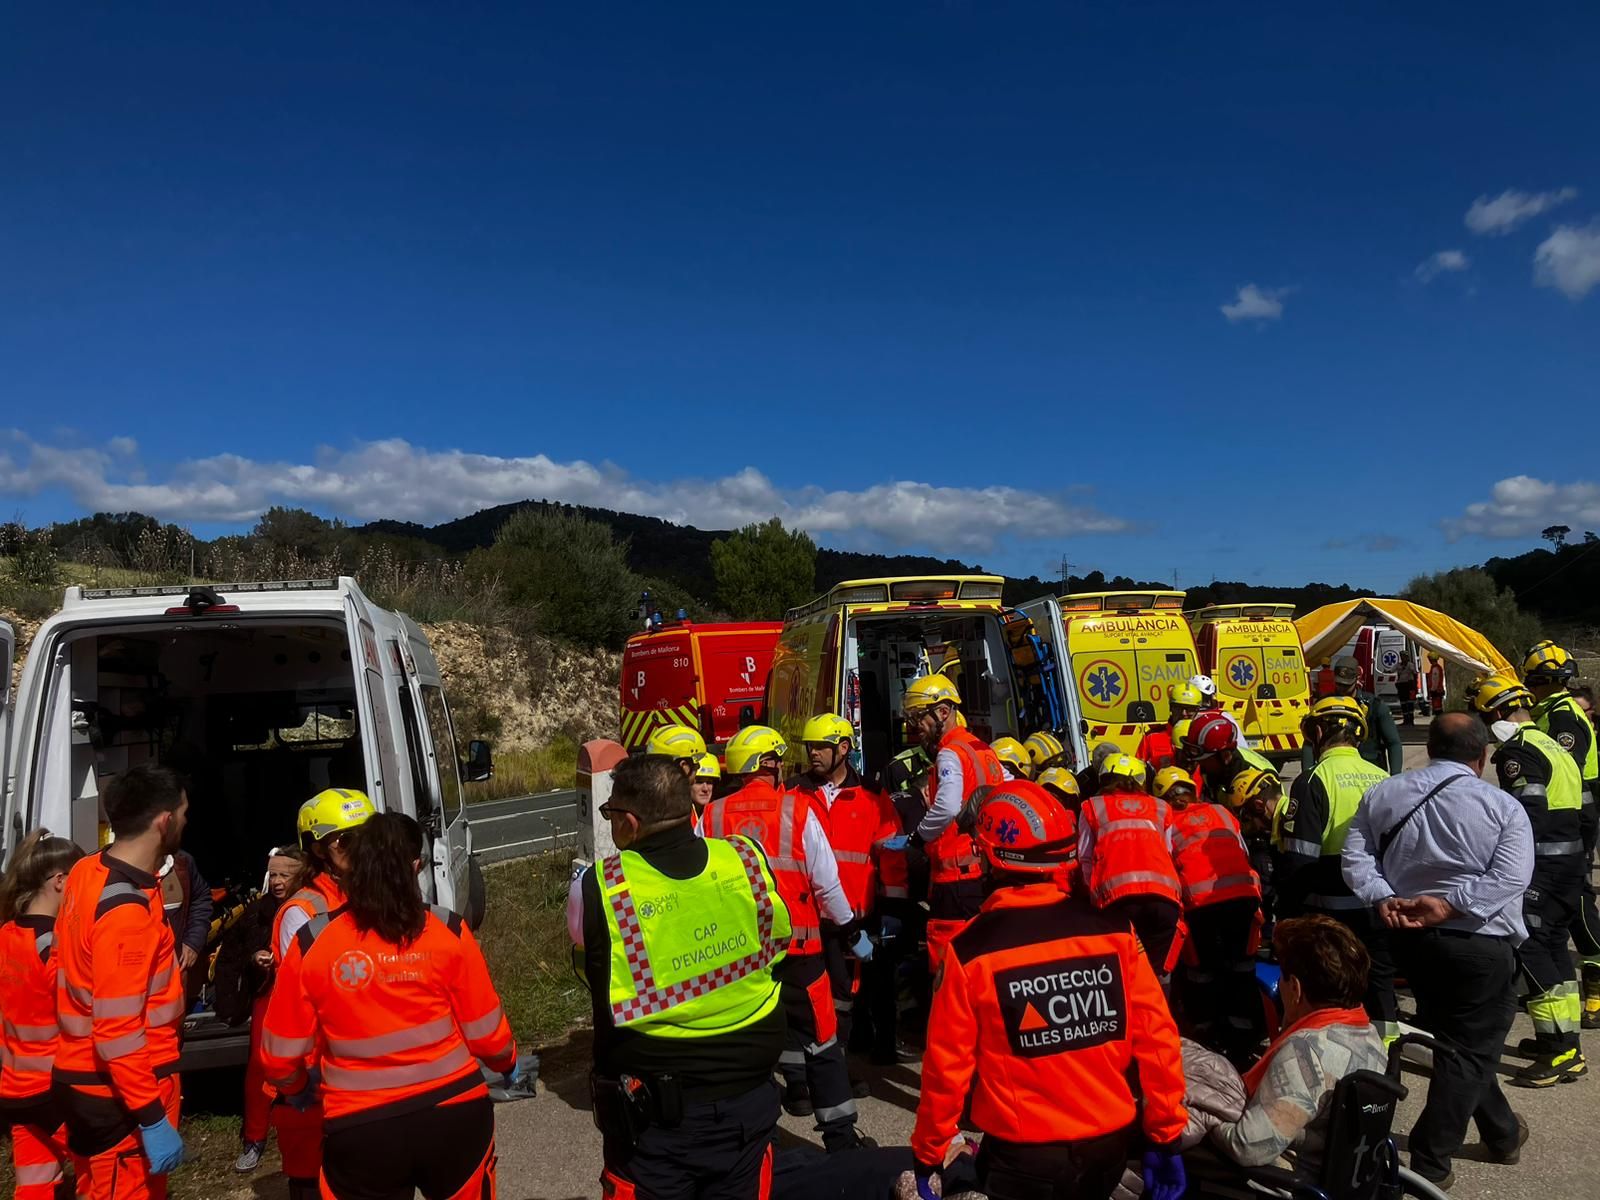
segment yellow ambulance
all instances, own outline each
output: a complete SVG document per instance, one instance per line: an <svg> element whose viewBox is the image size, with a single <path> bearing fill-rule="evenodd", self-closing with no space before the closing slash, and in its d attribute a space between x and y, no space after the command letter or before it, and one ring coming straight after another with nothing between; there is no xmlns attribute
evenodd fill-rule
<svg viewBox="0 0 1600 1200"><path fill-rule="evenodd" d="M1194 640L1182 613L1184 591L1120 591L1069 594L1061 597L1047 597L1019 606L1062 663L1061 681L1074 706L1081 712L1088 746L1109 740L1132 755L1145 732L1168 721L1167 687L1187 682L1198 670Z"/></svg>
<svg viewBox="0 0 1600 1200"><path fill-rule="evenodd" d="M809 603L788 612L773 660L765 697L767 722L785 736L791 762L803 768L805 755L800 739L807 718L828 711L845 716L856 730L854 763L864 775L872 779L909 743L903 715L903 692L913 677L936 672L948 673L962 693L962 710L973 733L987 742L1006 735L1021 738L1040 730L1054 730L1078 745L1077 762L1084 761L1076 714L1063 714L1048 663L1039 664L1040 643L1025 617L1002 606L1003 578L990 575L874 578L844 581Z"/></svg>
<svg viewBox="0 0 1600 1200"><path fill-rule="evenodd" d="M1286 604L1248 603L1210 606L1187 613L1203 671L1216 681L1219 701L1238 718L1245 731L1250 747L1276 763L1300 757L1302 742L1300 723L1309 710L1310 696L1303 649L1294 620L1294 606Z"/></svg>

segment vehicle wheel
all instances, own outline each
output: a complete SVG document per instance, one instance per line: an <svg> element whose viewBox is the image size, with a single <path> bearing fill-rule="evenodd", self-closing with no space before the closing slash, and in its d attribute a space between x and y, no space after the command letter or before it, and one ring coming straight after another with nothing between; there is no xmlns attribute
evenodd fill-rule
<svg viewBox="0 0 1600 1200"><path fill-rule="evenodd" d="M486 912L486 884L477 858L474 854L469 860L467 872L467 892L464 916L469 929L476 932L482 923Z"/></svg>

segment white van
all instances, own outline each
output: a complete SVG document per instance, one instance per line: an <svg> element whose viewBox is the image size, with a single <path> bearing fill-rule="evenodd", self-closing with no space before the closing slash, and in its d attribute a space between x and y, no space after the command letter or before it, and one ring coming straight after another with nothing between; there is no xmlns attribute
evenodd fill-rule
<svg viewBox="0 0 1600 1200"><path fill-rule="evenodd" d="M420 880L429 900L460 911L475 926L483 917L485 895L463 802L463 782L491 777L489 746L474 741L465 762L459 759L439 667L423 631L411 618L375 606L349 577L334 579L137 588L67 589L62 608L39 628L3 729L4 826L0 833L6 857L27 831L42 825L92 851L109 837L100 798L103 781L132 764L153 759L182 771L191 781L185 846L212 887L259 887L268 848L295 840L296 811L305 800L330 785L360 788L382 809L413 815L429 833L431 861ZM248 1027L229 1030L204 1010L185 1020L185 1069L244 1061ZM8 689L14 643L8 626L0 631Z"/></svg>

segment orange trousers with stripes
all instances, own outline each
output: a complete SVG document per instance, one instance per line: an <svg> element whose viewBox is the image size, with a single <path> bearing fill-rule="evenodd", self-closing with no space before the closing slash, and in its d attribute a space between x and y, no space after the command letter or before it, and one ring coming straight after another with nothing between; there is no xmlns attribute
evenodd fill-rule
<svg viewBox="0 0 1600 1200"><path fill-rule="evenodd" d="M15 1181L15 1200L55 1200L66 1163L71 1162L74 1168L78 1195L87 1195L88 1175L85 1161L68 1150L65 1125L53 1131L45 1131L36 1126L14 1123L11 1127Z"/></svg>

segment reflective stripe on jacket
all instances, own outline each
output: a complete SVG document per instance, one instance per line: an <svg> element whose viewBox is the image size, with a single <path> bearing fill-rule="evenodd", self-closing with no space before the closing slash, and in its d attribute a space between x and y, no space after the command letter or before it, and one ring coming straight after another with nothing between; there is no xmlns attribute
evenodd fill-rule
<svg viewBox="0 0 1600 1200"><path fill-rule="evenodd" d="M798 956L822 953L820 915L808 873L804 834L807 823L817 818L809 797L782 789L763 779L753 779L733 794L710 802L703 813L703 832L707 838L727 838L736 835L750 839L762 848L788 911L793 934L787 953Z"/></svg>
<svg viewBox="0 0 1600 1200"><path fill-rule="evenodd" d="M56 1009L60 1036L52 1078L88 1095L115 1098L139 1125L159 1120L164 1111L158 1077L174 1071L179 1054L179 1034L185 1006L182 978L176 964L173 932L162 908L157 878L114 858L112 847L78 861L67 876L53 950L57 965Z"/></svg>
<svg viewBox="0 0 1600 1200"><path fill-rule="evenodd" d="M477 1059L496 1071L510 1070L517 1056L515 1043L479 947L457 913L431 906L419 937L404 946L385 941L376 932L360 932L348 911L316 919L298 932L273 985L261 1037L261 1064L267 1079L281 1094L295 1094L306 1085L307 1063L316 1057L322 1077L322 1099L329 1129L487 1093Z"/></svg>
<svg viewBox="0 0 1600 1200"><path fill-rule="evenodd" d="M927 1040L912 1148L919 1163L940 1164L970 1100L971 1126L1005 1141L1032 1144L1083 1140L1121 1130L1140 1117L1147 1141L1173 1147L1186 1126L1184 1071L1178 1033L1154 972L1127 923L1065 896L1053 882L996 890L946 948L928 1025L940 1035ZM1136 1070L1143 1108L1136 1104L1128 1076Z"/></svg>
<svg viewBox="0 0 1600 1200"><path fill-rule="evenodd" d="M679 880L655 870L642 856L625 850L602 860L599 873L611 946L609 1003L615 1026L663 1037L710 1037L739 1030L765 1018L779 1002L779 988L771 969L784 954L791 932L786 909L771 873L754 843L737 835L728 839L706 838L707 862L700 876ZM743 875L749 887L736 889L729 882Z"/></svg>
<svg viewBox="0 0 1600 1200"><path fill-rule="evenodd" d="M1182 887L1186 907L1195 908L1230 900L1248 898L1260 900L1260 883L1250 863L1237 820L1224 806L1197 802L1172 812L1172 856Z"/></svg>
<svg viewBox="0 0 1600 1200"><path fill-rule="evenodd" d="M926 847L930 870L930 885L949 884L982 877L982 860L972 835L961 830L962 819L960 813L979 787L998 785L1005 780L1002 765L992 749L968 730L958 727L947 732L939 743L939 751L952 750L957 756L962 766L962 794L958 814L935 841ZM933 804L938 788L938 776L935 770L929 777L929 806Z"/></svg>
<svg viewBox="0 0 1600 1200"><path fill-rule="evenodd" d="M1104 792L1084 801L1079 813L1080 870L1087 870L1086 885L1096 905L1104 906L1130 896L1155 896L1182 903L1182 889L1168 844L1170 811L1165 801L1141 792Z"/></svg>
<svg viewBox="0 0 1600 1200"><path fill-rule="evenodd" d="M271 940L271 947L276 965L281 965L288 948L288 939L284 933L285 918L292 912L299 912L308 917L328 914L344 906L347 898L337 880L324 872L317 875L285 901L274 916Z"/></svg>
<svg viewBox="0 0 1600 1200"><path fill-rule="evenodd" d="M0 927L0 1015L3 1019L3 1039L0 1043L0 1098L19 1099L37 1096L49 1090L59 1035L55 1004L57 965L52 955L54 917L22 915Z"/></svg>
<svg viewBox="0 0 1600 1200"><path fill-rule="evenodd" d="M852 770L829 804L820 785L805 774L790 779L788 789L810 798L816 818L822 821L837 861L841 885L857 918L872 912L880 884L886 897L899 898L908 896L905 852L880 849L883 842L902 832L899 817L885 794L866 786Z"/></svg>

